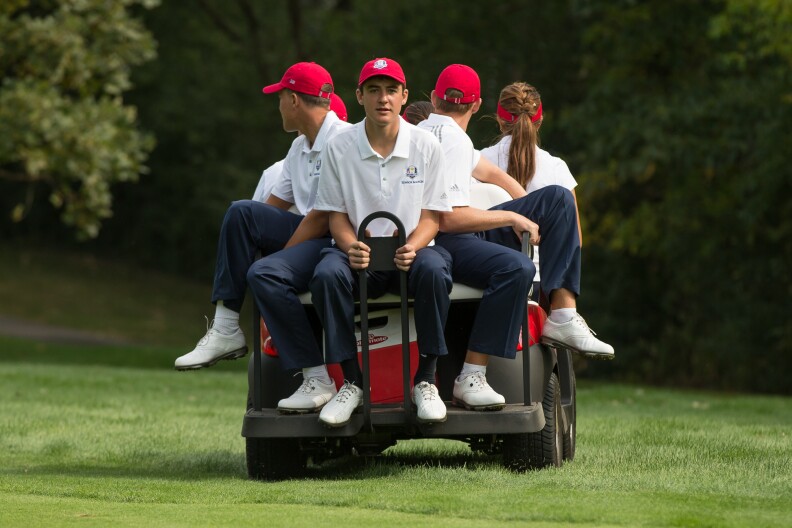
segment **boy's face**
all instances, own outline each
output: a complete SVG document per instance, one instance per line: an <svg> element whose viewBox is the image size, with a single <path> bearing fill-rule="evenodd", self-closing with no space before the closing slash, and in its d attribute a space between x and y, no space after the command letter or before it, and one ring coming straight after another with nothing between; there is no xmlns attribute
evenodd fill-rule
<svg viewBox="0 0 792 528"><path fill-rule="evenodd" d="M283 128L286 132L293 132L297 130L297 125L295 120L296 110L295 112L294 102L296 95L289 90L284 89L278 92L279 98L279 110L282 118Z"/></svg>
<svg viewBox="0 0 792 528"><path fill-rule="evenodd" d="M373 77L365 82L361 88L356 91L358 102L364 107L366 118L377 124L384 126L392 123L400 118L401 108L406 103L408 92L401 83L388 77Z"/></svg>

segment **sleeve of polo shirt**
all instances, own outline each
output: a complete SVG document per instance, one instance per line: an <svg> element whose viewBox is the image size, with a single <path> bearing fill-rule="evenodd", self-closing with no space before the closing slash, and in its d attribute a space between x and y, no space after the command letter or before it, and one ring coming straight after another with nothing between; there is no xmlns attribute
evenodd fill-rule
<svg viewBox="0 0 792 528"><path fill-rule="evenodd" d="M445 161L445 171L447 175L447 185L448 203L452 206L469 206L470 202L470 179L474 165L471 165L472 159L472 149L469 145L461 141L450 145L447 140L443 146Z"/></svg>
<svg viewBox="0 0 792 528"><path fill-rule="evenodd" d="M574 189L577 185L576 181L564 160L557 158L553 161L556 161L553 177L554 177L554 183L570 190Z"/></svg>
<svg viewBox="0 0 792 528"><path fill-rule="evenodd" d="M291 169L295 156L299 156L303 138L300 136L294 140L284 161L280 178L273 188L271 193L277 197L290 203L295 203L294 195L293 191Z"/></svg>
<svg viewBox="0 0 792 528"><path fill-rule="evenodd" d="M434 142L429 150L427 158L426 175L423 191L422 209L441 211L452 211L447 192L450 183L447 170L445 165L447 160L439 143Z"/></svg>
<svg viewBox="0 0 792 528"><path fill-rule="evenodd" d="M325 145L325 151L322 165L320 169L319 184L314 209L324 211L332 211L346 213L347 209L344 199L340 179L340 173L338 163L338 156L337 149L333 148L332 144Z"/></svg>

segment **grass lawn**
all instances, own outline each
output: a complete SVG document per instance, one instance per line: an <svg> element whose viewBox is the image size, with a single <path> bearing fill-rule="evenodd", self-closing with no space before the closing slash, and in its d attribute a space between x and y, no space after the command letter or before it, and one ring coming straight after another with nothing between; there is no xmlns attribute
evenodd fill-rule
<svg viewBox="0 0 792 528"><path fill-rule="evenodd" d="M576 460L560 468L515 475L501 468L498 460L471 454L466 445L448 441L414 441L400 443L375 460L351 458L312 468L305 479L273 483L247 481L240 431L246 395L245 361L226 362L206 371L180 373L171 370L172 360L182 350L168 347L67 346L0 337L0 526L193 526L197 525L338 526L489 526L689 526L693 527L782 526L792 525L792 402L789 398L732 395L581 382L578 388L578 443Z"/></svg>

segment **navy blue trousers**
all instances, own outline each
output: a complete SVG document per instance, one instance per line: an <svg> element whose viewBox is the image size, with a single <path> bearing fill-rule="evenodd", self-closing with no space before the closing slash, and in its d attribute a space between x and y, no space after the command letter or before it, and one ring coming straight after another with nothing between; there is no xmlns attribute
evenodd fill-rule
<svg viewBox="0 0 792 528"><path fill-rule="evenodd" d="M524 197L506 202L491 208L493 210L507 210L517 212L538 224L540 236L539 253L541 274L540 281L542 292L549 296L553 290L564 288L570 290L576 295L580 294L581 249L574 197L569 190L559 186L549 186L533 192ZM521 243L511 227L503 227L483 232L483 239L520 251Z"/></svg>
<svg viewBox="0 0 792 528"><path fill-rule="evenodd" d="M299 244L272 254L255 262L250 268L247 274L247 281L251 289L255 301L277 348L283 369L296 369L316 366L324 364L324 358L319 344L316 340L305 310L298 297L300 293L307 292L314 269L321 259L321 252L332 244L329 236L305 241Z"/></svg>
<svg viewBox="0 0 792 528"><path fill-rule="evenodd" d="M358 272L350 267L347 255L333 246L322 251L322 260L316 267L309 286L314 304L325 331L325 358L327 363L336 363L355 358L357 353L354 317L354 304L359 295L358 284ZM414 314L419 352L423 355L444 355L448 353L445 342L444 331L449 305L449 294L452 286L451 273L447 258L433 247L427 247L418 251L408 274L408 295L414 299ZM368 298L375 298L389 291L398 292L398 272L368 272Z"/></svg>
<svg viewBox="0 0 792 528"><path fill-rule="evenodd" d="M266 256L282 249L296 229L303 217L275 207L251 200L234 201L226 212L221 228L218 244L212 299L213 304L222 299L225 306L235 311L240 311L246 295L248 270L255 260L257 249Z"/></svg>
<svg viewBox="0 0 792 528"><path fill-rule="evenodd" d="M455 282L484 290L469 339L467 350L507 358L515 358L521 324L525 317L526 303L535 272L535 266L527 256L518 251L482 239L472 234L450 234L440 233L436 239L436 245L445 250L452 260L452 275Z"/></svg>

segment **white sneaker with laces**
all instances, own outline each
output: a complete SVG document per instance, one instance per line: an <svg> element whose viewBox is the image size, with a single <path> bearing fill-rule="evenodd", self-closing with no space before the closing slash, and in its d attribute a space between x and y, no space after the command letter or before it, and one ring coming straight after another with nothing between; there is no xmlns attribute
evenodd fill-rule
<svg viewBox="0 0 792 528"><path fill-rule="evenodd" d="M222 334L213 328L211 323L207 323L207 332L204 337L200 339L195 348L190 352L176 359L174 365L176 370L189 370L209 367L221 360L241 358L247 354L247 348L244 334L240 327L234 334L228 335Z"/></svg>
<svg viewBox="0 0 792 528"><path fill-rule="evenodd" d="M576 313L571 320L565 323L555 323L549 318L545 321L542 336L542 343L557 347L568 348L585 356L597 359L614 359L614 347L596 338L594 332L588 326L582 316Z"/></svg>
<svg viewBox="0 0 792 528"><path fill-rule="evenodd" d="M353 412L363 404L363 393L362 389L357 387L353 384L346 381L333 399L322 408L319 417L319 421L323 424L329 427L342 427L348 423Z"/></svg>
<svg viewBox="0 0 792 528"><path fill-rule="evenodd" d="M476 371L465 375L461 375L456 378L453 391L453 403L471 410L482 411L494 411L503 409L505 406L505 400L504 396L494 391L487 382L485 374L479 371Z"/></svg>
<svg viewBox="0 0 792 528"><path fill-rule="evenodd" d="M304 380L300 387L290 397L280 400L277 407L278 411L284 414L304 413L317 412L338 393L332 378L329 383L323 383L319 378L311 377Z"/></svg>
<svg viewBox="0 0 792 528"><path fill-rule="evenodd" d="M439 396L436 386L425 381L414 386L412 392L412 400L416 407L418 421L424 423L437 423L446 421L447 417L445 404Z"/></svg>

